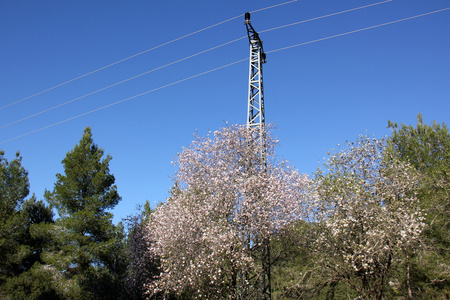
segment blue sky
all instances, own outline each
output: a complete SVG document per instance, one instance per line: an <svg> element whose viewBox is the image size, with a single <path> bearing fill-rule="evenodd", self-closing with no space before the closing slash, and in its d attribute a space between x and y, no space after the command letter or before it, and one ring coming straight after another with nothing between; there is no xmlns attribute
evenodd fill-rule
<svg viewBox="0 0 450 300"><path fill-rule="evenodd" d="M201 134L223 127L225 122L245 124L246 119L248 78L248 60L170 86L22 137L17 137L93 110L248 57L248 41L244 39L177 63L14 124L6 125L131 77L246 35L243 14L286 1L227 0L165 1L138 0L134 1L105 0L91 1L22 0L18 1L0 1L0 108L0 146L10 160L18 149L23 157L23 165L29 172L31 190L41 199L45 189L52 190L56 173L63 172L61 161L79 140L85 127L91 126L96 143L113 156L110 166L123 200L114 210L115 222L135 212L136 206L149 200L153 206L164 200L171 185L170 177L175 170L171 163L178 152L190 143L196 130ZM329 149L363 134L379 137L389 134L387 127L388 120L415 125L417 113L423 113L426 124L432 121L450 123L450 34L450 10L270 53L275 50L450 7L448 0L396 0L260 34L268 57L264 69L266 121L277 126L276 136L280 139L279 155L290 161L302 172L312 174ZM264 31L272 28L380 2L361 0L301 0L253 13L252 24L257 31ZM239 15L240 17L151 51L13 105L5 106L135 54Z"/></svg>

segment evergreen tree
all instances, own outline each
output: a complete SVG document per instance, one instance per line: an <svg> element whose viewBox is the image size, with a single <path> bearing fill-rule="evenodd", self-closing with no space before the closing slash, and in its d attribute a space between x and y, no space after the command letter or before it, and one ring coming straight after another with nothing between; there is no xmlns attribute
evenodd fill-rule
<svg viewBox="0 0 450 300"><path fill-rule="evenodd" d="M60 282L56 282L55 288L64 298L83 299L117 299L123 297L123 277L125 272L123 228L112 223L112 215L108 210L113 208L121 199L114 184L116 178L110 173L109 166L111 155L103 159L104 151L93 142L91 129L87 127L78 145L68 152L62 163L64 167L64 174L56 174L57 179L52 192L46 190L45 198L56 210L59 216L54 226L48 230L53 239L51 249L44 256L45 261L53 271L55 276L59 276Z"/></svg>
<svg viewBox="0 0 450 300"><path fill-rule="evenodd" d="M17 152L14 160L10 162L4 157L5 152L0 150L0 221L4 222L7 218L11 216L24 201L24 199L29 195L29 188L28 173L21 164L22 158L19 152Z"/></svg>
<svg viewBox="0 0 450 300"><path fill-rule="evenodd" d="M0 286L3 291L3 286L7 279L17 274L17 264L18 260L17 255L17 242L15 239L15 233L17 229L16 219L19 209L29 192L28 172L22 167L20 154L16 152L16 157L10 163L4 156L4 152L0 150L0 258ZM0 297L4 293L0 292Z"/></svg>
<svg viewBox="0 0 450 300"><path fill-rule="evenodd" d="M0 150L0 258L0 287L10 277L14 276L17 272L17 243L15 239L15 233L17 229L16 219L19 208L29 193L29 184L27 171L22 167L20 154L16 153L15 159L10 162L4 157L4 152Z"/></svg>
<svg viewBox="0 0 450 300"><path fill-rule="evenodd" d="M46 274L41 256L48 241L48 236L44 233L40 234L39 229L53 223L53 213L50 208L46 206L42 200L37 201L34 194L30 199L24 202L18 211L11 220L10 224L13 231L10 236L10 241L15 250L10 257L12 258L14 272L5 281L2 288L4 298L9 299L59 299L51 286L51 279Z"/></svg>
<svg viewBox="0 0 450 300"><path fill-rule="evenodd" d="M13 161L9 162L3 158L4 153L0 151L0 252L2 258L0 262L0 298L5 299L54 299L54 293L48 286L49 279L39 272L41 265L41 257L46 239L45 235L38 237L33 234L36 227L53 221L53 212L41 201L37 201L34 195L28 200L24 201L29 192L28 172L21 166L21 158L18 152Z"/></svg>

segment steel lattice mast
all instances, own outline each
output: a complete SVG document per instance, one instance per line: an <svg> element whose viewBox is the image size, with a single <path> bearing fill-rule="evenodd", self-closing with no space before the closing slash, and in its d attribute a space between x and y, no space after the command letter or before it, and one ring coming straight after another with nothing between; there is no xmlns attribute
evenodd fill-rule
<svg viewBox="0 0 450 300"><path fill-rule="evenodd" d="M245 23L247 30L250 48L249 81L248 99L247 126L248 129L255 129L256 137L259 147L261 162L261 171L266 171L265 121L264 97L262 64L266 63L266 55L263 49L263 44L257 33L251 24L250 17L250 13L245 13ZM262 242L262 266L263 272L260 283L262 291L262 299L271 299L271 272L270 241L267 239Z"/></svg>
<svg viewBox="0 0 450 300"><path fill-rule="evenodd" d="M248 128L255 127L263 127L265 123L264 98L263 87L263 81L262 64L266 62L266 56L263 50L262 42L258 34L254 29L250 21L250 13L245 13L245 23L248 35L250 47L250 57L249 80L248 102L247 125Z"/></svg>

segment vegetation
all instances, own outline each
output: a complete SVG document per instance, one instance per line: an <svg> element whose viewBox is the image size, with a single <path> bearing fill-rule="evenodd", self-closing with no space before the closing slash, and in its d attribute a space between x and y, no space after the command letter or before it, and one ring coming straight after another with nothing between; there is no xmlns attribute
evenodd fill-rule
<svg viewBox="0 0 450 300"><path fill-rule="evenodd" d="M409 163L422 174L418 195L422 209L426 212L426 221L427 227L423 234L424 242L421 248L416 250L408 260L410 260L410 275L409 284L410 294L420 295L425 299L436 297L450 298L450 184L450 134L446 125L434 122L430 125L424 124L422 115L418 114L416 127L389 122L389 126L393 131L388 143L390 151L401 160Z"/></svg>
<svg viewBox="0 0 450 300"><path fill-rule="evenodd" d="M153 242L150 252L161 258L161 271L158 279L149 285L149 295L163 291L173 291L180 295L188 292L192 297L206 299L242 298L249 299L258 299L262 292L259 279L265 270L264 241L268 240L272 235L285 229L288 224L301 217L304 211L305 195L308 179L283 162L277 163L273 160L275 142L268 133L266 137L265 167L261 168L260 144L255 142L255 132L243 126L230 126L203 138L198 137L191 145L178 155L177 164L179 168L176 174L171 195L168 200L153 213L147 228L147 239Z"/></svg>
<svg viewBox="0 0 450 300"><path fill-rule="evenodd" d="M20 154L17 153L15 159L10 162L4 158L4 153L0 151L0 251L1 255L0 266L0 299L53 299L55 295L52 290L48 288L49 279L39 270L42 263L42 255L46 239L35 235L33 230L38 226L44 224L51 224L53 220L53 212L41 201L37 201L34 195L29 199L25 199L29 193L28 172L22 167Z"/></svg>
<svg viewBox="0 0 450 300"><path fill-rule="evenodd" d="M159 259L147 250L153 243L145 238L146 232L145 226L148 223L152 213L149 202L147 200L142 211L137 216L130 216L125 220L128 228L128 236L126 240L127 246L127 255L129 262L127 269L126 286L129 298L138 300L147 298L146 291L146 287L158 276L160 265Z"/></svg>
<svg viewBox="0 0 450 300"><path fill-rule="evenodd" d="M331 155L326 165L327 173L317 175L315 180L318 202L316 215L319 232L315 247L320 257L318 263L322 265L329 278L334 278L342 282L364 299L382 299L384 295L392 267L404 253L417 246L424 227L422 211L418 205L418 199L415 193L419 179L417 171L408 164L397 160L384 152L384 141L361 137L356 143L350 143L346 149Z"/></svg>
<svg viewBox="0 0 450 300"><path fill-rule="evenodd" d="M125 260L125 245L123 239L123 230L120 225L115 227L112 222L112 214L106 210L113 208L121 199L114 184L115 178L109 171L110 156L103 157L104 151L94 144L90 128L86 128L82 138L73 150L69 151L62 162L66 174L56 174L57 180L52 192L46 190L45 197L49 204L55 209L59 216L55 223L45 229L51 238L51 242L42 256L46 265L51 271L54 277L58 277L58 281L53 287L59 296L65 299L114 299L121 298L124 293L123 276L126 265Z"/></svg>
<svg viewBox="0 0 450 300"><path fill-rule="evenodd" d="M111 157L94 143L90 128L86 128L81 139L62 161L65 173L57 174L53 190L44 192L45 201L29 195L28 173L18 152L10 162L0 151L0 299L260 299L262 294L262 278L270 272L272 299L450 299L450 253L449 248L450 192L450 134L445 124L424 124L420 114L416 126L388 122L393 134L381 140L362 136L338 150L330 152L325 163L311 179L299 173L286 162L277 160L275 153L276 140L270 131L264 133L267 148L263 153L255 141L255 132L242 126L229 126L203 137L198 137L179 154L175 163L178 167L169 199L152 211L146 202L140 214L125 219L126 229L121 223L113 225L111 211L121 199L109 168Z"/></svg>

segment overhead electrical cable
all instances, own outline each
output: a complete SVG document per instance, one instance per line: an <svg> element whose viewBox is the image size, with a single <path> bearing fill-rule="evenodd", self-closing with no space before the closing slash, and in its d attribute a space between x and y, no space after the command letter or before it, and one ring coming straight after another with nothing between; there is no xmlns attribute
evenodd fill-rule
<svg viewBox="0 0 450 300"><path fill-rule="evenodd" d="M83 116L90 114L121 103L150 93L191 79L213 72L217 70L222 69L235 64L248 60L248 57L216 68L182 79L156 88L118 101L90 111L58 122L38 129L21 135L4 141L0 142L0 144L4 143L38 132L61 124Z"/></svg>
<svg viewBox="0 0 450 300"><path fill-rule="evenodd" d="M0 110L4 109L32 98L50 91L62 86L93 74L105 69L123 62L141 55L151 51L170 44L180 40L204 31L233 20L243 16L243 14L239 15L214 24L193 32L174 39L156 46L135 54L125 58L102 67L89 72L57 85L22 99L6 105L0 108ZM266 7L252 11L252 13L258 12L277 7L292 3L299 0L292 0L286 2Z"/></svg>
<svg viewBox="0 0 450 300"><path fill-rule="evenodd" d="M110 104L67 119L58 122L35 130L0 142L2 144L25 136L44 130L81 117L104 109L139 97L185 81L210 73L227 67L244 61L248 60L248 58L244 58L210 70L170 83L148 91L120 100ZM296 47L321 41L343 36L367 30L372 29L405 21L429 15L448 10L450 10L450 6L446 8L405 18L372 26L367 27L356 30L351 31L340 34L330 36L294 45L280 48L266 52L267 53L272 53L289 49Z"/></svg>
<svg viewBox="0 0 450 300"><path fill-rule="evenodd" d="M445 11L450 9L450 7L446 8L430 12L414 16L401 19L385 23L380 24L351 31L322 38L306 42L293 45L281 48L274 50L268 51L265 53L272 53L292 48L304 45L313 43L330 39L347 35L359 32L384 26L389 25L400 22L413 19L424 16L429 15L440 12Z"/></svg>
<svg viewBox="0 0 450 300"><path fill-rule="evenodd" d="M208 52L230 44L248 37L244 36L239 38L238 38L222 44L202 51L153 69L134 76L121 81L102 88L81 96L57 105L36 113L4 125L0 126L0 129L10 126L34 117L71 103L97 93L129 81L153 72L175 64ZM384 1L359 7L330 14L296 22L281 26L276 27L262 31L260 32L266 32L284 28L320 19L337 15L373 6L393 1L391 0Z"/></svg>
<svg viewBox="0 0 450 300"><path fill-rule="evenodd" d="M0 129L7 127L34 117L50 111L68 104L105 90L137 78L164 68L175 64L194 57L235 42L242 39L246 38L246 36L239 38L222 44L194 54L172 62L153 69L118 82L102 88L81 96L57 105L36 113L23 118L12 122L7 124L0 127Z"/></svg>
<svg viewBox="0 0 450 300"><path fill-rule="evenodd" d="M363 6L338 12L325 15L309 19L280 26L260 31L260 33L262 33L280 29L295 25L296 25L324 18L341 14L361 9L386 3L391 2L393 1L391 0L387 0L385 1L379 2Z"/></svg>

